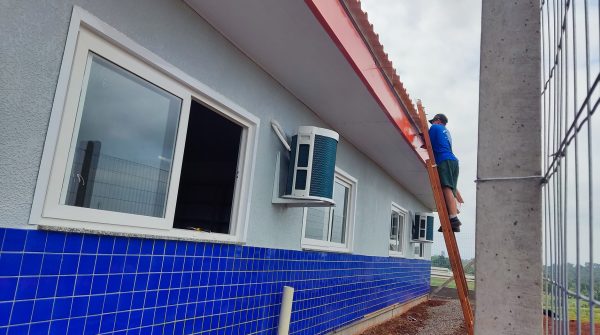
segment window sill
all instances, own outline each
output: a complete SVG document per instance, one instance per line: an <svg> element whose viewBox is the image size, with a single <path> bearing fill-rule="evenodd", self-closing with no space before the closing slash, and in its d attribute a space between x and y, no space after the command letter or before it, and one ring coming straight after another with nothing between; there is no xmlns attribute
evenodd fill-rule
<svg viewBox="0 0 600 335"><path fill-rule="evenodd" d="M391 251L389 253L389 257L401 258L405 258L407 257L403 253Z"/></svg>
<svg viewBox="0 0 600 335"><path fill-rule="evenodd" d="M134 227L118 226L100 224L79 224L75 222L73 223L57 225L51 224L40 224L35 227L40 230L70 233L75 233L114 236L131 238L154 239L183 241L217 243L242 245L246 242L237 239L235 235L229 235L213 233L200 232L189 230L180 229L164 230Z"/></svg>
<svg viewBox="0 0 600 335"><path fill-rule="evenodd" d="M351 250L347 246L338 244L323 242L323 241L303 239L302 244L302 249L304 250L321 251L325 252L346 253L351 253Z"/></svg>

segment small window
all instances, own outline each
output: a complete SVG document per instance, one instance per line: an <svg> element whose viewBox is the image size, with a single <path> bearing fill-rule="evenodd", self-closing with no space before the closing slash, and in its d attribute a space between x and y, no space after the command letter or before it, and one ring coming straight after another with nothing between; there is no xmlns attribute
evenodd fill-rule
<svg viewBox="0 0 600 335"><path fill-rule="evenodd" d="M424 251L425 243L413 243L414 250L413 251L413 256L416 258L424 258Z"/></svg>
<svg viewBox="0 0 600 335"><path fill-rule="evenodd" d="M257 118L227 102L211 99L214 94L140 46L100 24L90 31L81 21L69 31L65 60L60 75L55 100L60 102L53 107L48 134L52 134L44 151L40 173L30 223L79 228L180 237L196 236L200 238L233 241L243 240L249 201L249 192L256 142ZM89 21L98 22L97 18L89 17ZM78 13L84 18L90 14Z"/></svg>
<svg viewBox="0 0 600 335"><path fill-rule="evenodd" d="M304 209L303 230L302 244L304 248L311 249L317 249L337 251L350 251L354 218L354 203L356 188L356 180L341 170L336 168L335 178L333 192L333 199L336 205L332 207L308 207Z"/></svg>
<svg viewBox="0 0 600 335"><path fill-rule="evenodd" d="M402 256L404 253L404 244L405 234L407 215L407 211L403 209L395 203L392 203L390 226L389 249L389 253L393 256Z"/></svg>

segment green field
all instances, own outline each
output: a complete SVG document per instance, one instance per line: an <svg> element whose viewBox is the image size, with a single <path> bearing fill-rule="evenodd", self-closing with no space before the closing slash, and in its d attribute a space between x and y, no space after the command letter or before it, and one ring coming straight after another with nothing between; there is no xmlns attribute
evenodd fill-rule
<svg viewBox="0 0 600 335"><path fill-rule="evenodd" d="M431 277L430 283L430 287L431 286L437 287L443 284L446 279L441 278L437 278ZM468 280L467 285L470 291L475 289L475 283L471 281L469 281ZM454 281L452 281L446 286L449 288L456 288Z"/></svg>
<svg viewBox="0 0 600 335"><path fill-rule="evenodd" d="M583 322L590 322L589 312L590 314L589 304L586 302L580 301L580 317ZM568 308L569 320L576 320L576 300L573 298L569 298L568 304ZM561 307L556 307L551 305L550 296L546 295L545 294L544 309L548 309L553 310ZM594 319L596 324L600 322L600 308L594 308ZM557 314L561 314L558 311Z"/></svg>

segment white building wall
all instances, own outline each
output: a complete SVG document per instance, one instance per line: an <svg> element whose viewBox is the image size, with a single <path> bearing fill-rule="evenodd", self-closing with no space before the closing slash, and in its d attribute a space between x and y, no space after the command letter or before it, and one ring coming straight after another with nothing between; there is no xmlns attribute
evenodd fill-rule
<svg viewBox="0 0 600 335"><path fill-rule="evenodd" d="M283 148L269 126L269 121L276 118L290 134L301 125L311 125L329 128L315 114L214 29L183 2L154 0L108 1L53 1L49 2L5 1L0 3L0 78L0 189L0 226L23 227L27 225L63 51L73 5L78 5L176 67L260 118L262 123L258 137L258 148L247 237L247 245L287 249L301 249L302 209L282 207L271 203L276 153ZM341 137L338 149L337 165L358 180L358 192L353 253L383 256L387 255L391 201L411 211L426 211L425 207L372 161ZM425 255L430 256L429 244ZM413 248L407 248L409 257Z"/></svg>

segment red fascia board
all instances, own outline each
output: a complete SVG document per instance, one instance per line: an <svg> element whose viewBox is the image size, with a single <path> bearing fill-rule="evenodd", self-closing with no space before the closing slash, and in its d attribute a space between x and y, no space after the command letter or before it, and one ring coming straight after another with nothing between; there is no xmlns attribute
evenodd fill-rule
<svg viewBox="0 0 600 335"><path fill-rule="evenodd" d="M368 47L365 43L360 32L356 30L352 20L339 0L305 0L305 2L348 61L371 94L391 121L401 133L403 137L423 163L428 159L427 152L421 148L424 143L418 133L409 120L407 114L392 88L379 68Z"/></svg>

